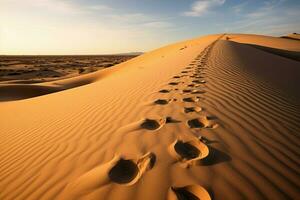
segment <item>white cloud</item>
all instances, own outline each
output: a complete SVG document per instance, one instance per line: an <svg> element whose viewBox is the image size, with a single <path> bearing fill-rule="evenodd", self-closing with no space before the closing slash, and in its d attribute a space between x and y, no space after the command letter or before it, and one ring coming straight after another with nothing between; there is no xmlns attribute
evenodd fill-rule
<svg viewBox="0 0 300 200"><path fill-rule="evenodd" d="M1 0L0 3L1 7L12 8L16 8L29 9L27 10L34 9L43 9L43 10L52 12L61 13L65 15L72 14L82 14L94 12L98 11L102 11L113 10L109 6L101 4L87 5L78 4L78 3L65 0L28 0L24 1L12 0Z"/></svg>
<svg viewBox="0 0 300 200"><path fill-rule="evenodd" d="M106 5L93 5L91 6L86 7L91 10L100 11L109 11L114 9Z"/></svg>
<svg viewBox="0 0 300 200"><path fill-rule="evenodd" d="M190 10L183 13L183 15L188 16L196 17L201 16L206 13L212 8L218 6L220 6L224 4L226 0L199 0L195 2L192 5Z"/></svg>
<svg viewBox="0 0 300 200"><path fill-rule="evenodd" d="M88 54L111 53L116 53L132 51L143 51L154 48L172 40L172 36L166 33L173 27L169 19L156 15L152 15L136 12L129 12L115 8L108 7L103 4L81 4L77 1L55 0L26 0L22 1L14 0L0 0L0 54Z"/></svg>
<svg viewBox="0 0 300 200"><path fill-rule="evenodd" d="M264 2L262 6L255 10L251 12L245 13L237 13L240 17L240 19L229 26L234 28L230 30L235 32L254 33L261 34L280 35L287 34L287 33L299 31L300 24L298 20L300 16L299 11L298 13L299 8L295 7L296 8L291 8L287 10L283 8L285 0L270 0Z"/></svg>

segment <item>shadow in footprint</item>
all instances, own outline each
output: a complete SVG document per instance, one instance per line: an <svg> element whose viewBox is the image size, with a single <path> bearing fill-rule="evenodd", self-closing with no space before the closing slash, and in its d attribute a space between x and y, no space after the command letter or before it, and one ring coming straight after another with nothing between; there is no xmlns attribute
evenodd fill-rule
<svg viewBox="0 0 300 200"><path fill-rule="evenodd" d="M165 105L169 103L170 101L171 100L163 99L158 99L154 101L154 104L163 105Z"/></svg>
<svg viewBox="0 0 300 200"><path fill-rule="evenodd" d="M177 78L176 79L181 77L179 76L173 76L173 78Z"/></svg>
<svg viewBox="0 0 300 200"><path fill-rule="evenodd" d="M198 139L202 142L207 145L215 143L219 143L218 142L217 140L211 140L206 137L202 136L199 136Z"/></svg>
<svg viewBox="0 0 300 200"><path fill-rule="evenodd" d="M186 141L176 140L170 147L170 152L173 157L178 161L180 161L183 165L184 163L184 167L189 167L195 164L197 164L197 161L202 159L206 157L209 153L209 150L206 144L205 144L199 140L195 139L195 140Z"/></svg>
<svg viewBox="0 0 300 200"><path fill-rule="evenodd" d="M180 83L178 82L170 82L169 85L178 85Z"/></svg>
<svg viewBox="0 0 300 200"><path fill-rule="evenodd" d="M191 82L199 84L203 84L207 82L203 80L194 80Z"/></svg>
<svg viewBox="0 0 300 200"><path fill-rule="evenodd" d="M185 93L189 93L193 91L189 89L188 89L183 89L182 92Z"/></svg>
<svg viewBox="0 0 300 200"><path fill-rule="evenodd" d="M168 196L167 200L207 200L211 200L210 194L209 194L207 190L206 190L202 187L198 185L187 185L189 186L179 187L171 187L169 190Z"/></svg>
<svg viewBox="0 0 300 200"><path fill-rule="evenodd" d="M209 194L211 199L215 199L214 198L215 195L213 190L210 186L209 188L208 186L207 191Z"/></svg>
<svg viewBox="0 0 300 200"><path fill-rule="evenodd" d="M116 183L123 184L128 183L134 180L137 175L139 170L137 165L131 160L120 159L116 164L109 172L108 174L110 179L114 182Z"/></svg>
<svg viewBox="0 0 300 200"><path fill-rule="evenodd" d="M115 164L110 170L108 173L108 177L109 177L111 181L120 184L131 185L137 182L146 171L152 169L154 166L156 159L156 157L154 153L149 152L135 162L134 160L129 160L121 158Z"/></svg>
<svg viewBox="0 0 300 200"><path fill-rule="evenodd" d="M186 97L188 98L183 98L183 101L186 102L199 102L200 101L200 97Z"/></svg>
<svg viewBox="0 0 300 200"><path fill-rule="evenodd" d="M164 89L159 91L161 93L169 93L170 91L171 90Z"/></svg>
<svg viewBox="0 0 300 200"><path fill-rule="evenodd" d="M166 123L179 123L182 122L171 117L166 117Z"/></svg>
<svg viewBox="0 0 300 200"><path fill-rule="evenodd" d="M214 120L219 119L215 116L207 116L207 119L210 120Z"/></svg>
<svg viewBox="0 0 300 200"><path fill-rule="evenodd" d="M200 107L184 107L184 112L186 113L195 112L199 112L203 109Z"/></svg>
<svg viewBox="0 0 300 200"><path fill-rule="evenodd" d="M209 146L208 145L209 151L209 152L208 156L201 160L199 160L197 164L201 165L202 166L207 166L217 164L224 162L231 161L232 159L229 155L213 147Z"/></svg>
<svg viewBox="0 0 300 200"><path fill-rule="evenodd" d="M187 121L187 126L188 124L189 128L204 128L213 129L218 127L218 124L211 122L210 122L206 116L200 116L200 117L192 119Z"/></svg>
<svg viewBox="0 0 300 200"><path fill-rule="evenodd" d="M156 130L160 128L166 123L166 119L158 119L160 120L152 119L144 119L140 125L141 128L151 130Z"/></svg>
<svg viewBox="0 0 300 200"><path fill-rule="evenodd" d="M188 191L183 188L172 188L173 191L176 195L178 200L200 200L199 198L192 193Z"/></svg>
<svg viewBox="0 0 300 200"><path fill-rule="evenodd" d="M208 126L208 122L207 122L203 120L195 119L191 119L193 120L188 120L187 123L190 128L203 128L207 126Z"/></svg>
<svg viewBox="0 0 300 200"><path fill-rule="evenodd" d="M174 146L174 148L178 155L179 155L183 158L188 160L193 159L198 157L200 153L200 150L198 149L194 146L188 143L185 143L181 141L178 141Z"/></svg>

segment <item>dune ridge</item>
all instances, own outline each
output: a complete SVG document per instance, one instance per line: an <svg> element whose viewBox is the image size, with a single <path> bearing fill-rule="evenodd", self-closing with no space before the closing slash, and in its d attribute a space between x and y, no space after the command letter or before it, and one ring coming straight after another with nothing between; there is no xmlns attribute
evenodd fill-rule
<svg viewBox="0 0 300 200"><path fill-rule="evenodd" d="M272 64L279 69L283 67L292 68L299 65L294 61L226 40L224 35L212 35L178 43L149 52L106 71L110 75L98 77L100 72L89 75L95 78L90 84L63 91L28 99L0 103L1 120L0 131L1 135L0 172L0 199L171 199L295 199L300 196L299 155L300 107L296 88L284 84L285 79L277 79L277 75L271 76L262 68L270 66L269 60L273 59L279 61ZM247 35L253 41L264 41L265 36ZM245 56L250 53L255 55L247 60ZM293 80L297 85L296 74Z"/></svg>

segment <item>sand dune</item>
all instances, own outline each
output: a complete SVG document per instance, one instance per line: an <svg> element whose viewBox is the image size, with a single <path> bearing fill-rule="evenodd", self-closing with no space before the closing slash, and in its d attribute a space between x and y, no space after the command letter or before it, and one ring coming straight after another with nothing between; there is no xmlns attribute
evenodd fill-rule
<svg viewBox="0 0 300 200"><path fill-rule="evenodd" d="M0 105L0 195L0 199L8 200L13 199L125 199L173 200L192 199L297 199L300 195L300 150L299 146L300 118L300 62L250 46L251 44L292 51L299 51L299 41L264 36L229 34L227 35L211 35L170 45L142 55L111 68L74 78L38 84L35 89L29 87L30 91L17 97L26 99L15 101L9 101L15 94L8 88L0 88L1 94L7 92ZM50 88L52 94L39 93L40 87ZM33 93L36 98L28 98L27 94ZM24 90L15 86L20 92ZM51 89L59 88L56 92Z"/></svg>
<svg viewBox="0 0 300 200"><path fill-rule="evenodd" d="M296 33L292 33L294 34L290 34L286 36L282 36L282 38L291 39L296 40L300 40L300 34Z"/></svg>
<svg viewBox="0 0 300 200"><path fill-rule="evenodd" d="M240 34L227 34L227 37L228 35L230 41L233 41L246 44L253 44L268 47L273 48L286 50L293 51L300 51L299 41L287 39L285 38L275 37L258 35Z"/></svg>

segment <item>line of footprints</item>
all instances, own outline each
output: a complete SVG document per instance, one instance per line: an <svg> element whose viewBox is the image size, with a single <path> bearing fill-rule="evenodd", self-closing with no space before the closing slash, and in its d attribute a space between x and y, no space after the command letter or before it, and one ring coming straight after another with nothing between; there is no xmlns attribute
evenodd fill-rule
<svg viewBox="0 0 300 200"><path fill-rule="evenodd" d="M198 118L193 118L186 121L186 124L189 128L204 129L202 128L211 129L217 128L218 125L206 116L199 114L203 109L196 104L203 98L200 96L206 92L202 89L205 84L203 68L205 69L208 56L214 43L213 43L207 47L197 56L195 60L190 63L180 74L172 77L173 81L169 83L168 89L163 89L157 92L162 93L171 93L169 92L179 93L182 97L181 102L195 103L195 106L187 107L183 108L184 113L199 113ZM154 166L156 158L155 154L150 152L143 156L137 160L120 158L112 164L108 173L109 180L119 184L128 185L132 185L136 183L146 171L152 169ZM170 148L170 154L185 166L189 167L201 161L209 155L209 149L207 143L210 141L206 138L201 136L190 141L186 141L178 140L173 143ZM167 199L170 200L210 200L211 198L208 192L201 185L186 185L181 187L173 186L169 188ZM159 129L166 124L174 122L174 120L170 117L159 119L151 119L147 118L140 121L138 125L140 128L154 131ZM164 106L178 99L158 99L153 102L156 105ZM178 89L177 85L186 85L185 89ZM189 81L186 83L182 80L184 79ZM187 96L182 94L190 94L188 98Z"/></svg>

